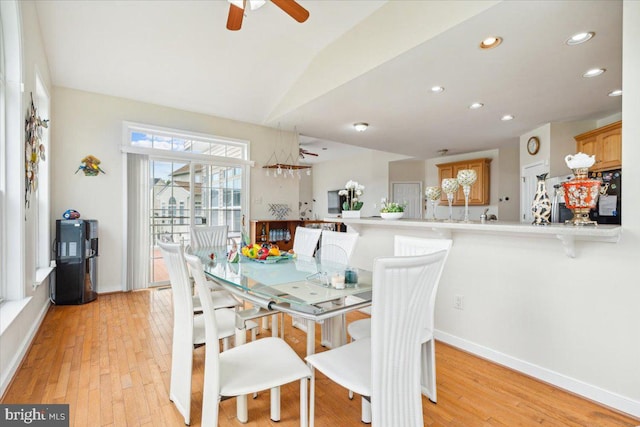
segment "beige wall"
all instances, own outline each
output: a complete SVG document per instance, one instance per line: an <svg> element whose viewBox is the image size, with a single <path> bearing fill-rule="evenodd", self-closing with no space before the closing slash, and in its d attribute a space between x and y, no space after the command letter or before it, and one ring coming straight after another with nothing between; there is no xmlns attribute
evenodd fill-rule
<svg viewBox="0 0 640 427"><path fill-rule="evenodd" d="M72 208L78 210L84 218L98 219L100 223L100 254L98 280L98 293L123 290L122 272L123 268L122 252L124 245L124 211L123 196L125 188L122 154L120 148L123 142L123 120L250 141L251 159L256 161L256 165L251 171L251 191L250 218L269 218L268 203L286 203L292 208L290 218L298 218L298 180L269 178L265 176L263 166L277 147L278 152L291 148L297 155L297 147L285 141L294 141L293 135L270 128L113 97L64 88L56 87L53 93L53 116L51 160L53 166L52 175L52 219L59 218L66 209ZM106 173L91 178L75 172L80 164L80 159L89 154L98 157Z"/></svg>

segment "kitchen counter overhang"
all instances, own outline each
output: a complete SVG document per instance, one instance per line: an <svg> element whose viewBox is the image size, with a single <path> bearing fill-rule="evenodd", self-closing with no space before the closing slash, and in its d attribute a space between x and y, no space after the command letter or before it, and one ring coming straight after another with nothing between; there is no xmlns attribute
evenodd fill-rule
<svg viewBox="0 0 640 427"><path fill-rule="evenodd" d="M579 226L559 224L534 225L517 222L491 221L485 223L475 222L452 222L412 219L387 220L377 217L369 217L367 218L342 218L342 222L354 230L360 232L367 227L382 228L413 229L418 228L434 231L439 237L455 239L454 234L459 233L487 233L495 235L510 235L515 237L538 238L556 238L562 243L566 256L576 258L575 241L582 241L600 243L618 243L623 228L618 225Z"/></svg>

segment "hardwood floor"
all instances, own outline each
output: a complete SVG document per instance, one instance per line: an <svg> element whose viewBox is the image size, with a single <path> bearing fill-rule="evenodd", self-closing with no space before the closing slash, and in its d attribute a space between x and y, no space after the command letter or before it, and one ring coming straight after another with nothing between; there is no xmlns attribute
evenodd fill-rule
<svg viewBox="0 0 640 427"><path fill-rule="evenodd" d="M2 399L2 403L69 403L71 426L183 426L183 419L168 398L170 371L172 325L171 291L167 289L102 295L95 302L80 306L52 306L14 380ZM470 355L442 343L437 343L437 370L438 404L433 404L423 397L424 424L430 426L599 426L639 426L640 422L515 372ZM319 375L316 388L316 423L317 427L334 426L360 426L360 397L350 401L345 390ZM282 420L276 424L269 419L269 392L263 392L254 400L249 399L249 421L245 426L298 426L299 383L295 382L282 389ZM194 373L191 426L200 426L204 353L202 347L194 350ZM220 427L242 426L235 418L235 401L231 399L221 402ZM302 356L305 350L305 333L291 327L289 317L286 326L286 341ZM349 320L364 316L354 312Z"/></svg>

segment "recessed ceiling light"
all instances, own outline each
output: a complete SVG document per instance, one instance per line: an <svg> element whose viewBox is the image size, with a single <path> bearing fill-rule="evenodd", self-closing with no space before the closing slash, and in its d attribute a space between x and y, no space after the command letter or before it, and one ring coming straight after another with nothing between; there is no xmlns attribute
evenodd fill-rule
<svg viewBox="0 0 640 427"><path fill-rule="evenodd" d="M368 127L369 126L368 123L360 122L353 124L353 126L357 132L364 132Z"/></svg>
<svg viewBox="0 0 640 427"><path fill-rule="evenodd" d="M479 102L475 102L470 105L469 104L469 109L478 109L484 106L484 104Z"/></svg>
<svg viewBox="0 0 640 427"><path fill-rule="evenodd" d="M480 44L480 48L483 49L489 49L494 48L501 44L503 38L495 36L491 36L484 39Z"/></svg>
<svg viewBox="0 0 640 427"><path fill-rule="evenodd" d="M444 91L444 87L440 86L432 86L430 90L435 93L440 93Z"/></svg>
<svg viewBox="0 0 640 427"><path fill-rule="evenodd" d="M510 114L506 114L508 115L503 115L501 118L502 121L509 121L514 119L514 116Z"/></svg>
<svg viewBox="0 0 640 427"><path fill-rule="evenodd" d="M589 70L583 74L583 77L588 77L586 78L594 77L598 76L602 74L607 70L603 68L596 68L598 69L593 69Z"/></svg>
<svg viewBox="0 0 640 427"><path fill-rule="evenodd" d="M612 91L608 94L608 96L613 97L621 96L622 95L622 91L621 89L617 89Z"/></svg>
<svg viewBox="0 0 640 427"><path fill-rule="evenodd" d="M569 45L575 45L583 43L587 41L588 41L595 36L595 32L583 32L575 34L568 39L566 40L566 44Z"/></svg>

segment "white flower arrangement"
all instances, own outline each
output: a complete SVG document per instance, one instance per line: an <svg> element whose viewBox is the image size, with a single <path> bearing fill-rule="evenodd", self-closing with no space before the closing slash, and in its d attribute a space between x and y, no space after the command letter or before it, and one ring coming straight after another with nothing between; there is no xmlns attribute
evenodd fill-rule
<svg viewBox="0 0 640 427"><path fill-rule="evenodd" d="M363 195L365 187L357 182L350 179L345 185L345 189L340 190L338 194L341 196L345 196L346 200L343 204L343 210L360 210L364 204L358 199Z"/></svg>
<svg viewBox="0 0 640 427"><path fill-rule="evenodd" d="M404 212L404 210L406 206L406 202L402 204L397 203L393 202L389 202L384 198L380 201L382 202L382 206L380 212L385 213L393 213Z"/></svg>

